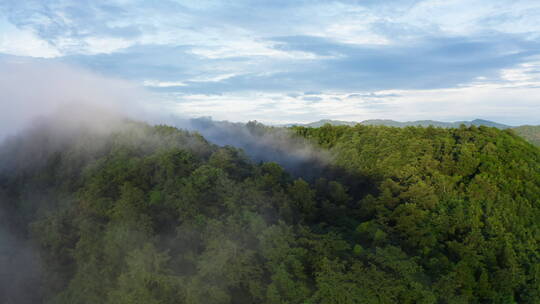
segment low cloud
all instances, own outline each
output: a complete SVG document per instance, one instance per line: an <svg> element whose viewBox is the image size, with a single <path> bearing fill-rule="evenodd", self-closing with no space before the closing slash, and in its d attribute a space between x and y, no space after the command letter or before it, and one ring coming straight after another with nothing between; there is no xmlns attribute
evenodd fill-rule
<svg viewBox="0 0 540 304"><path fill-rule="evenodd" d="M84 132L88 129L102 133L110 132L123 127L123 118L129 118L155 124L172 124L178 127L200 132L210 141L219 145L230 145L245 149L248 156L257 161L274 161L293 171L298 171L307 164L315 166L323 165L327 162L328 156L314 149L306 142L296 138L286 131L279 129L267 129L258 124L247 125L242 123L216 122L209 120L193 120L179 110L174 103L165 103L140 86L128 81L107 77L76 67L54 61L6 57L0 60L0 90L3 94L0 104L0 139L16 133L26 128L34 130L47 127L53 133L59 138L76 136L80 131ZM309 94L303 99L315 101L323 99ZM61 142L47 144L61 146ZM268 99L271 104L279 101ZM203 110L207 108L195 105Z"/></svg>
<svg viewBox="0 0 540 304"><path fill-rule="evenodd" d="M159 114L150 94L131 82L99 75L83 69L52 61L14 57L0 57L0 91L2 95L0 105L0 138L18 131L40 116L46 116L63 109L65 118L69 120L85 119L81 115L75 116L75 113L85 113L87 117L99 118L92 111L80 109L86 107L100 108L109 112L120 113L125 116L147 120L151 120Z"/></svg>

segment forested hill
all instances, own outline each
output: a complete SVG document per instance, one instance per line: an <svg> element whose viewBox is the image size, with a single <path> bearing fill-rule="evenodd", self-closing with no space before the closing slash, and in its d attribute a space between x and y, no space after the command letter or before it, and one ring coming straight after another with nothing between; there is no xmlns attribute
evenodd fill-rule
<svg viewBox="0 0 540 304"><path fill-rule="evenodd" d="M62 126L46 123L5 142L0 148L0 303L408 303L537 303L540 296L540 150L511 132L484 127L451 129L410 127L396 128L376 126L324 126L320 128L293 127L291 136L300 136L333 153L332 163L309 182L289 174L276 163L253 162L238 148L213 146L200 135L165 126L153 126L125 120L107 132L83 128L61 133Z"/></svg>
<svg viewBox="0 0 540 304"><path fill-rule="evenodd" d="M486 120L477 119L470 121L445 122L430 120L425 120L401 122L392 120L375 119L371 120L365 120L360 122L333 120L322 120L315 122L304 124L288 124L287 127L313 127L318 128L328 124L335 126L354 126L358 124L365 125L399 127L418 127L416 126L426 127L459 128L461 125L481 127L479 126L492 127L500 129L513 129L516 133L535 145L540 146L540 126L536 126L526 125L514 127Z"/></svg>
<svg viewBox="0 0 540 304"><path fill-rule="evenodd" d="M524 125L526 126L522 126L514 128L514 131L521 136L530 142L538 146L540 146L540 126L536 126Z"/></svg>

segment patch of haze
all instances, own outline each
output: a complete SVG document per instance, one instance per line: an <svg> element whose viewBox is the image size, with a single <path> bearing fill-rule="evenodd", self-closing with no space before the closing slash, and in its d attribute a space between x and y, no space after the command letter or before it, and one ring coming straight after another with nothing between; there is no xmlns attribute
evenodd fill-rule
<svg viewBox="0 0 540 304"><path fill-rule="evenodd" d="M227 145L237 147L243 149L254 161L269 162L276 162L295 175L309 179L320 174L322 170L330 164L331 160L330 152L317 148L306 139L295 135L286 128L276 127L269 127L255 121L245 123L234 123L226 121L214 121L210 118L204 118L188 119L177 118L172 120L174 125L180 128L197 131L207 139L214 143L222 146Z"/></svg>
<svg viewBox="0 0 540 304"><path fill-rule="evenodd" d="M77 142L81 144L79 156L89 160L106 145L106 134L119 131L126 128L128 120L110 111L87 105L80 104L76 105L68 105L46 116L38 116L26 123L21 130L17 130L15 134L6 136L0 144L0 176L7 174L22 174L28 169L44 166L51 155L64 151ZM78 138L85 138L87 141L75 140Z"/></svg>
<svg viewBox="0 0 540 304"><path fill-rule="evenodd" d="M328 163L329 155L315 148L305 140L291 135L287 130L276 128L264 128L261 124L251 123L245 124L213 121L206 119L190 119L185 117L170 119L170 111L169 107L139 85L124 80L102 76L84 69L49 60L14 57L0 57L0 91L2 95L0 101L0 140L24 130L41 123L48 118L37 119L41 117L53 117L56 123L47 125L56 134L74 136L83 129L100 133L113 131L125 117L152 123L164 123L198 132L217 145L229 145L244 149L247 155L258 161L274 161L297 174L310 172ZM57 140L66 136L56 136Z"/></svg>
<svg viewBox="0 0 540 304"><path fill-rule="evenodd" d="M40 171L36 168L46 166L57 153L69 151L63 155L69 160L62 160L66 165L61 171L68 173L80 172L84 166L105 152L111 132L136 132L142 128L132 128L135 124L127 118L150 121L158 117L158 108L147 102L153 100L149 94L138 86L123 80L109 78L75 67L46 60L11 57L0 57L0 246L0 303L38 303L42 301L41 280L43 262L40 257L39 250L32 245L28 224L42 212L49 213L59 207L57 199L48 189L35 189L31 187L21 190L20 197L7 191L15 186L7 183ZM128 134L126 141L144 136ZM65 177L59 177L59 182L66 182Z"/></svg>
<svg viewBox="0 0 540 304"><path fill-rule="evenodd" d="M3 206L7 205L6 197L0 190L0 224L0 303L36 303L40 302L40 292L38 288L42 273L41 270L42 263L37 251L32 244L17 228L17 216L4 211ZM28 286L33 286L33 288L28 288Z"/></svg>
<svg viewBox="0 0 540 304"><path fill-rule="evenodd" d="M102 119L92 111L87 111L91 107L100 108L109 112L142 120L151 120L158 115L158 108L154 103L148 102L153 99L149 93L133 83L119 79L105 77L80 68L48 60L33 59L14 57L2 57L0 61L0 139L14 134L27 126L39 116L47 116L62 110L67 122L76 122L83 119L90 126L101 127ZM80 106L85 109L76 111Z"/></svg>
<svg viewBox="0 0 540 304"><path fill-rule="evenodd" d="M48 277L49 273L41 271L48 268L40 255L40 248L33 245L34 241L29 224L66 207L75 196L86 167L96 163L99 158L111 155L115 148L128 146L141 153L150 153L160 148L177 147L191 150L195 153L208 153L208 144L197 135L187 133L179 138L158 132L146 124L127 119L112 112L91 106L79 104L64 107L50 115L33 120L31 124L15 135L9 136L0 144L0 303L41 303L43 295L51 290L39 290L45 280L53 280L55 273Z"/></svg>

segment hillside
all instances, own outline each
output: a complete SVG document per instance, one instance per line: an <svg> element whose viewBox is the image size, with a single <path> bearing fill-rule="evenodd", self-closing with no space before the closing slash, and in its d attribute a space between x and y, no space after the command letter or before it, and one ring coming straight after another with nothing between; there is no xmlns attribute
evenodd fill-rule
<svg viewBox="0 0 540 304"><path fill-rule="evenodd" d="M353 127L327 125L321 128L294 128L297 134L310 139L334 152L337 165L348 169L351 174L359 174L376 185L377 191L358 200L359 215L363 220L356 230L363 242L358 244L360 250L371 250L390 245L396 245L417 262L433 286L440 291L439 298L448 303L456 301L473 302L484 301L497 303L512 299L518 302L526 302L540 297L538 286L528 300L505 294L509 283L516 284L520 279L525 284L539 275L540 207L537 202L540 197L540 150L531 146L511 132L483 127L463 127L456 129L424 128L394 128L357 125ZM510 271L509 264L518 267ZM511 256L513 261L502 261Z"/></svg>
<svg viewBox="0 0 540 304"><path fill-rule="evenodd" d="M519 135L535 145L540 146L540 126L534 126L526 125L515 127L510 126L486 120L477 119L470 121L445 122L430 120L426 120L403 122L388 120L377 119L373 120L365 120L358 123L354 122L335 120L321 120L316 122L304 124L289 124L285 127L309 127L318 128L326 124L334 126L355 126L356 124L377 126L400 127L417 127L415 126L427 127L432 126L446 128L458 128L462 125L468 126L481 126L494 127L500 129L513 129Z"/></svg>
<svg viewBox="0 0 540 304"><path fill-rule="evenodd" d="M241 149L214 145L198 134L166 126L154 126L123 120L106 131L85 126L66 130L52 119L0 145L0 234L4 236L0 255L0 303L400 303L535 303L540 296L538 281L540 277L540 151L511 132L482 127L450 129L434 128L394 128L379 126L324 126L320 128L295 127L289 136L302 138L333 155L314 178L292 175L275 162L253 162ZM253 136L262 138L267 131L262 125L249 129Z"/></svg>
<svg viewBox="0 0 540 304"><path fill-rule="evenodd" d="M377 125L398 127L417 126L427 127L430 126L448 128L458 128L462 125L469 126L480 126L495 127L501 129L511 128L510 126L490 121L477 119L470 121L442 122L441 121L425 120L401 122L390 120L366 120L361 122L361 124L366 125Z"/></svg>
<svg viewBox="0 0 540 304"><path fill-rule="evenodd" d="M538 146L540 146L540 126L534 126L524 125L526 126L522 126L514 128L513 129L517 134L524 138L528 141Z"/></svg>

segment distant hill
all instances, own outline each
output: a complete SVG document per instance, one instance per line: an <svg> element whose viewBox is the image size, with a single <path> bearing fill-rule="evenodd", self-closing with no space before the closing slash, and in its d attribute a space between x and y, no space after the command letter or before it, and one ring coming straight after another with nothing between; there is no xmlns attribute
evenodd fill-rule
<svg viewBox="0 0 540 304"><path fill-rule="evenodd" d="M468 126L474 125L477 126L485 126L498 128L503 129L511 128L510 126L486 120L476 119L476 120L468 121L445 122L430 120L422 120L416 121L400 122L392 120L366 120L361 122L361 124L368 125L381 125L398 127L415 126L425 126L423 127L431 126L447 128L456 128L463 124L463 125Z"/></svg>
<svg viewBox="0 0 540 304"><path fill-rule="evenodd" d="M476 126L485 126L503 129L511 128L511 126L506 125L487 120L477 119L470 121L445 122L430 120L425 120L401 122L392 120L375 119L369 120L365 120L360 122L346 121L324 119L315 122L304 124L288 124L287 127L294 126L312 127L316 128L328 124L337 126L344 125L353 126L357 124L370 125L380 125L397 127L418 126L425 126L423 127L431 126L447 128L456 128L463 124L467 126L475 125Z"/></svg>
<svg viewBox="0 0 540 304"><path fill-rule="evenodd" d="M500 129L513 129L519 135L535 145L540 146L540 126L535 126L527 125L515 127L487 120L477 119L470 121L445 122L432 120L423 120L402 122L393 120L378 119L366 120L359 122L335 120L324 119L315 122L303 124L288 124L283 126L288 127L296 126L316 128L320 127L326 124L329 124L335 126L340 126L344 125L349 126L353 126L357 124L380 126L402 127L413 126L419 126L426 127L430 126L446 128L457 128L461 125L470 126L481 126L494 127Z"/></svg>
<svg viewBox="0 0 540 304"><path fill-rule="evenodd" d="M296 123L281 125L284 127L290 127L297 126L310 127L317 128L322 126L326 124L329 124L335 126L340 126L342 125L353 126L359 123L358 122L350 121L332 120L328 119L324 119L315 122L303 124Z"/></svg>
<svg viewBox="0 0 540 304"><path fill-rule="evenodd" d="M519 135L524 138L528 141L538 146L540 146L540 126L523 125L525 126L521 126L513 128L514 131Z"/></svg>

